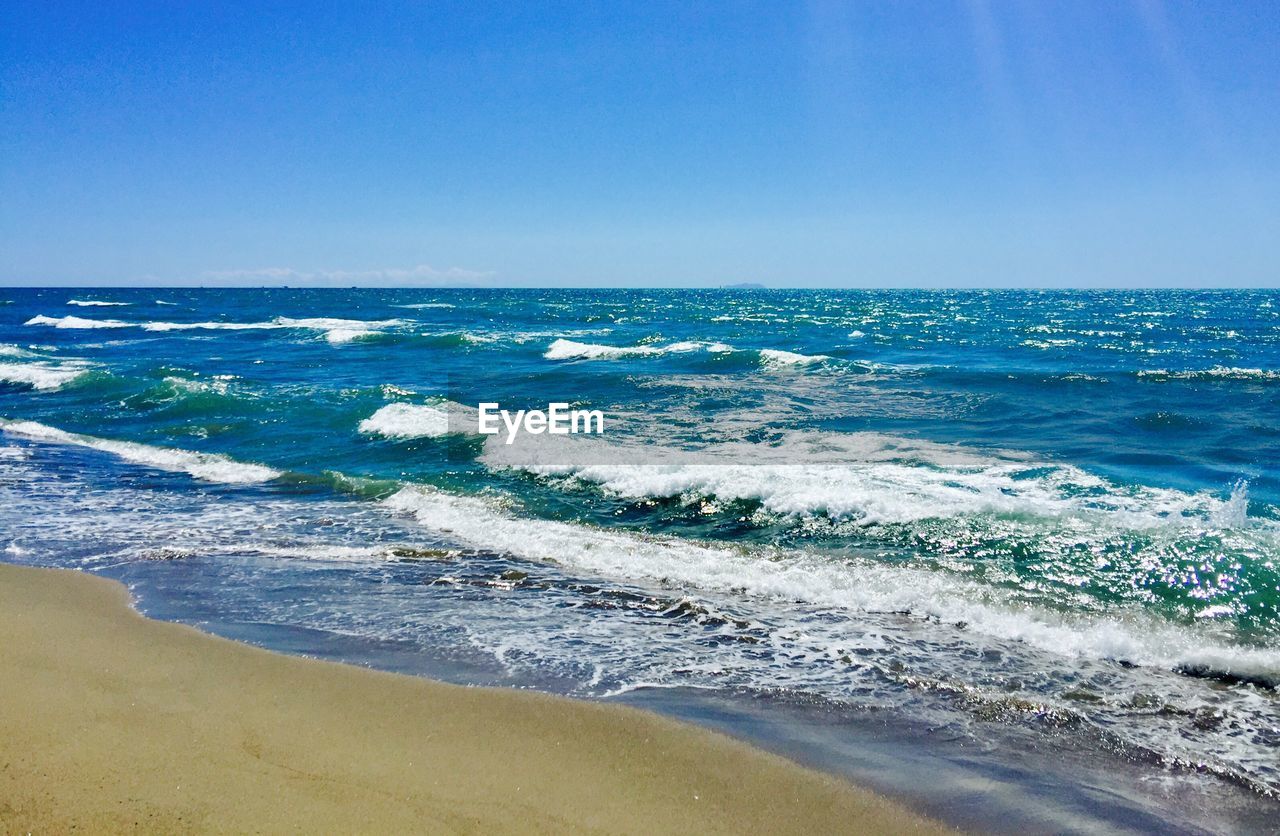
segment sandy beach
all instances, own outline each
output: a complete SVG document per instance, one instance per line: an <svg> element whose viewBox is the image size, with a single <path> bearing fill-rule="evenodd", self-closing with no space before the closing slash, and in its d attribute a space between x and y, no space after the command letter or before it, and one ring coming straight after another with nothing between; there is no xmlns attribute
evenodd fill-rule
<svg viewBox="0 0 1280 836"><path fill-rule="evenodd" d="M75 572L0 566L0 768L0 829L9 832L91 831L598 832L940 832L942 828L880 797L719 735L637 711L532 693L469 688L272 653L137 615L120 584Z"/></svg>

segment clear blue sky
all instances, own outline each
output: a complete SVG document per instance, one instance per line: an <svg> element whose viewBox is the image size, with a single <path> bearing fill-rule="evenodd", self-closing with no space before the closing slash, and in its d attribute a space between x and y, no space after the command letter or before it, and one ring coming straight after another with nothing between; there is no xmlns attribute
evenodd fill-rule
<svg viewBox="0 0 1280 836"><path fill-rule="evenodd" d="M6 0L0 7L0 284L437 283L652 285L752 282L799 286L1280 285L1280 2L963 0L930 2L553 3L115 3Z"/></svg>

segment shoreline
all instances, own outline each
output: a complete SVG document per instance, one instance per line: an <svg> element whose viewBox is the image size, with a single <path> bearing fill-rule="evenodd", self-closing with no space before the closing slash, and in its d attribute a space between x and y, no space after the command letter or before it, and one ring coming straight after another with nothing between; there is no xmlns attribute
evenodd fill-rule
<svg viewBox="0 0 1280 836"><path fill-rule="evenodd" d="M0 829L163 830L167 831L426 828L436 832L622 831L817 832L854 829L907 833L949 832L945 827L877 794L717 733L626 706L591 703L542 693L469 687L277 653L201 632L193 627L148 619L133 609L123 584L86 573L0 564L0 676L8 683L0 694Z"/></svg>

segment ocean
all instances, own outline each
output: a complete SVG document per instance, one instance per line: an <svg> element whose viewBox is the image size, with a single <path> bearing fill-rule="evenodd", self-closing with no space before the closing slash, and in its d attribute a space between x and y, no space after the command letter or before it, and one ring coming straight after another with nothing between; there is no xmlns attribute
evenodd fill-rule
<svg viewBox="0 0 1280 836"><path fill-rule="evenodd" d="M986 829L1269 831L1280 810L1280 291L442 290L0 289L0 559L92 571L126 582L142 611L276 649L474 684L515 686L641 705L725 730L892 793L962 826ZM563 402L607 416L602 435L524 435L515 443L475 432L474 410L487 401L515 411Z"/></svg>

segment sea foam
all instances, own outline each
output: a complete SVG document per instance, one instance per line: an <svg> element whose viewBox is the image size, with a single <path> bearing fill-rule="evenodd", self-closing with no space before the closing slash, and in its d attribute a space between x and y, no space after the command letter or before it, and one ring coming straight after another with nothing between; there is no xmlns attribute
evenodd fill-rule
<svg viewBox="0 0 1280 836"><path fill-rule="evenodd" d="M93 369L92 364L82 360L69 358L55 360L45 355L10 344L0 344L0 358L11 358L0 363L0 381L29 386L36 390L50 391L60 389Z"/></svg>
<svg viewBox="0 0 1280 836"><path fill-rule="evenodd" d="M66 304L71 306L90 307L103 307L126 306L132 304L127 302L89 300L69 299Z"/></svg>
<svg viewBox="0 0 1280 836"><path fill-rule="evenodd" d="M231 484L259 483L278 478L281 472L262 465L239 462L222 455L151 446L134 442L119 441L68 432L33 421L16 421L0 419L0 430L15 436L43 442L86 447L108 453L132 463L172 472L185 472L196 478L208 481Z"/></svg>
<svg viewBox="0 0 1280 836"><path fill-rule="evenodd" d="M95 320L72 316L54 317L39 315L26 321L25 325L42 325L65 329L125 328L134 327L153 332L164 332L194 330L229 330L233 331L291 329L323 331L329 344L338 345L379 336L383 329L405 324L400 319L372 321L320 317L316 318L300 318L278 317L268 321L242 323L238 322L209 321L186 323L163 321L131 322L116 320Z"/></svg>
<svg viewBox="0 0 1280 836"><path fill-rule="evenodd" d="M450 433L471 434L476 432L478 416L476 409L440 397L426 404L392 403L380 408L358 425L359 432L393 438L425 438L440 437Z"/></svg>
<svg viewBox="0 0 1280 836"><path fill-rule="evenodd" d="M384 501L390 508L411 515L421 524L472 546L533 560L563 564L607 578L639 580L830 607L847 611L906 613L919 618L936 618L991 637L1025 642L1042 650L1066 657L1122 660L1128 663L1173 668L1199 665L1240 675L1280 679L1280 651L1225 644L1192 627L1181 627L1131 610L1106 616L1074 616L1024 604L1008 591L987 587L949 574L863 560L839 562L795 551L752 550L679 539L609 531L579 524L518 517L479 498L457 496L421 486L406 487Z"/></svg>
<svg viewBox="0 0 1280 836"><path fill-rule="evenodd" d="M793 431L769 443L730 442L683 450L654 444L612 444L591 439L539 436L522 437L513 445L488 443L479 459L489 467L519 469L544 477L594 484L610 494L630 499L697 497L722 501L754 501L766 512L784 516L821 516L862 526L889 525L990 514L1049 519L1081 519L1119 529L1145 529L1171 526L1240 527L1246 523L1242 486L1228 501L1212 495L1146 486L1119 486L1076 466L1042 461L1020 451L991 451L914 440L888 434Z"/></svg>
<svg viewBox="0 0 1280 836"><path fill-rule="evenodd" d="M759 353L763 364L767 366L779 367L802 366L823 362L832 359L826 355L806 355L794 352L771 349L761 349Z"/></svg>
<svg viewBox="0 0 1280 836"><path fill-rule="evenodd" d="M380 435L393 438L438 437L449 433L449 414L445 409L437 406L400 403L393 403L379 408L374 414L360 422L358 429L361 433Z"/></svg>
<svg viewBox="0 0 1280 836"><path fill-rule="evenodd" d="M134 327L134 323L115 320L95 320L73 316L53 317L38 315L26 321L24 325L41 325L64 329L90 329L123 328Z"/></svg>
<svg viewBox="0 0 1280 836"><path fill-rule="evenodd" d="M724 343L700 341L679 341L664 345L650 345L616 346L579 342L563 338L558 338L550 344L544 354L544 358L554 360L604 360L705 351L711 353L726 353L735 351L734 347Z"/></svg>
<svg viewBox="0 0 1280 836"><path fill-rule="evenodd" d="M1207 381L1224 380L1270 382L1280 381L1280 371L1257 368L1247 368L1215 366L1207 369L1171 371L1166 369L1144 370L1137 372L1137 376L1142 379L1157 381L1171 380L1190 381Z"/></svg>
<svg viewBox="0 0 1280 836"><path fill-rule="evenodd" d="M0 363L0 381L28 385L37 390L56 390L80 377L89 370L85 367L39 363L16 364L12 363Z"/></svg>

